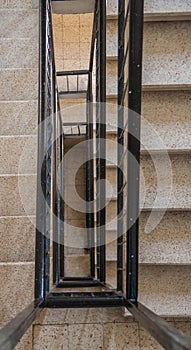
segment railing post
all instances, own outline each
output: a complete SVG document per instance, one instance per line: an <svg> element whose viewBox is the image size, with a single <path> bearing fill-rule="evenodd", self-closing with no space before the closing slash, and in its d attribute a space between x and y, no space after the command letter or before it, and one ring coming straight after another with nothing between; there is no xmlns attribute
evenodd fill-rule
<svg viewBox="0 0 191 350"><path fill-rule="evenodd" d="M124 82L124 69L123 65L124 53L124 29L125 6L125 0L119 0L118 3L118 145L117 143L118 149L118 153L117 158L118 156L117 183L118 183L117 188L117 291L123 291L123 184L124 180L123 171L123 164L120 164L123 156L124 148L124 136L123 138L122 133L124 126L124 110L122 98L123 98Z"/></svg>
<svg viewBox="0 0 191 350"><path fill-rule="evenodd" d="M130 0L130 16L129 39L129 70L128 75L129 79L128 114L128 163L127 167L128 171L127 217L127 275L126 281L127 285L126 287L127 299L136 302L138 297L138 259L139 219L139 191L140 169L140 146L141 106L141 96L142 74L142 48L143 26L143 12L144 0Z"/></svg>
<svg viewBox="0 0 191 350"><path fill-rule="evenodd" d="M87 207L88 211L86 215L87 224L88 238L88 247L90 250L90 275L93 279L95 276L95 247L94 212L94 171L93 148L93 106L92 83L92 72L89 72L88 81L88 85L87 108L87 143L88 141L87 150L87 157L88 155L87 168L86 177L87 181L86 183L87 189Z"/></svg>
<svg viewBox="0 0 191 350"><path fill-rule="evenodd" d="M96 164L97 172L96 176L97 180L97 240L97 270L98 278L101 282L105 282L106 276L106 260L105 237L105 229L106 211L105 207L106 203L106 192L105 188L106 168L106 149L105 145L106 133L106 0L98 0L98 4L96 16L97 16L97 26L96 30L97 34L96 57L96 100L97 104L96 119L96 135L97 139L96 146L97 150L96 153Z"/></svg>
<svg viewBox="0 0 191 350"><path fill-rule="evenodd" d="M45 260L46 226L46 203L44 198L44 194L46 191L46 165L44 159L46 151L46 132L45 128L46 110L46 71L47 67L46 54L46 33L47 19L46 15L47 11L47 1L40 1L39 18L40 33L39 40L39 60L40 64L39 69L39 84L38 127L38 153L37 176L37 198L36 221L36 242L35 265L35 299L45 299Z"/></svg>

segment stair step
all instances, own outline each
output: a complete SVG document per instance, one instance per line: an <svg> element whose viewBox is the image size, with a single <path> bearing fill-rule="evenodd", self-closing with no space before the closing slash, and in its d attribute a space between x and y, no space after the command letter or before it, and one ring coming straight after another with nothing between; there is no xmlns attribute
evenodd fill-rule
<svg viewBox="0 0 191 350"><path fill-rule="evenodd" d="M181 208L187 210L191 210L191 194L190 177L191 165L189 153L185 154L169 154L167 157L162 154L154 154L153 152L152 158L147 154L142 155L141 160L141 178L140 207L148 210L150 208L161 209L159 208L177 209ZM107 199L111 201L109 205L112 206L112 202L117 199L116 184L115 185L116 178L116 174L113 174L114 178L112 182L112 174L110 176L110 184L108 184L106 192L107 194ZM156 195L159 196L155 202Z"/></svg>
<svg viewBox="0 0 191 350"><path fill-rule="evenodd" d="M191 56L190 54L183 54L181 55L168 55L146 56L144 57L143 68L143 91L161 91L184 90L191 90L191 84L190 77L188 73L188 67ZM117 96L117 62L111 61L107 63L107 98L113 98Z"/></svg>
<svg viewBox="0 0 191 350"><path fill-rule="evenodd" d="M156 222L157 226L152 231L148 233L148 228L147 223L151 212L142 212L140 216L139 223L140 232L139 235L139 244L140 264L172 264L176 265L180 264L185 265L185 264L189 265L191 262L191 241L190 224L191 220L190 216L190 212L171 212L167 211L162 218L159 212L152 212L153 217L152 221ZM108 261L116 261L117 257L116 245L116 239L117 233L116 222L112 230L107 230L106 237L107 245L106 249Z"/></svg>
<svg viewBox="0 0 191 350"><path fill-rule="evenodd" d="M71 255L65 256L65 276L75 277L80 276L84 276L88 277L90 274L90 259L89 254L85 255Z"/></svg>
<svg viewBox="0 0 191 350"><path fill-rule="evenodd" d="M183 1L179 0L172 0L168 1L164 0L160 1L154 0L145 0L145 21L168 21L176 19L179 20L183 20L190 19L191 17L191 4L190 0ZM107 5L108 7L108 18L112 19L116 18L117 14L117 0L109 0Z"/></svg>
<svg viewBox="0 0 191 350"><path fill-rule="evenodd" d="M146 306L159 315L166 316L177 316L181 317L190 316L191 312L191 296L189 292L191 287L190 266L174 266L166 265L162 266L146 265L140 265L139 270L139 301L146 305ZM113 286L115 286L116 276L116 262L107 262L107 273L108 277L107 282Z"/></svg>
<svg viewBox="0 0 191 350"><path fill-rule="evenodd" d="M191 29L191 21L186 21L182 22L178 21L174 21L172 22L160 22L146 23L144 24L143 47L143 57L149 55L154 55L157 62L157 55L176 55L189 54L191 49L191 44L189 39L189 33ZM118 44L118 20L107 21L107 60L117 60ZM179 45L175 45L178 40Z"/></svg>
<svg viewBox="0 0 191 350"><path fill-rule="evenodd" d="M92 13L94 12L95 4L95 0L66 0L62 1L58 0L54 0L53 2L52 0L52 7L53 13L62 14L79 14Z"/></svg>

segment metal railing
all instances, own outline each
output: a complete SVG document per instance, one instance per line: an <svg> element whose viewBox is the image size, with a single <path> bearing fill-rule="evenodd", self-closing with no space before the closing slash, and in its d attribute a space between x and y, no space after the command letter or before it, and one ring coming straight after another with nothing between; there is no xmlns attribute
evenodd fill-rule
<svg viewBox="0 0 191 350"><path fill-rule="evenodd" d="M40 1L40 52L38 146L37 213L36 250L35 273L35 301L19 314L7 325L0 332L0 349L13 349L16 344L38 315L41 309L46 307L51 308L126 307L135 318L164 348L170 350L191 349L191 339L171 326L165 321L138 302L138 282L139 184L141 101L142 41L143 27L143 0L119 0L118 20L118 147L117 221L117 289L109 289L106 283L106 245L105 238L106 208L106 191L105 187L106 169L106 37L106 0L95 0L95 8L89 71L60 72L56 74L55 67L51 16L51 0ZM57 77L66 76L67 94L73 94L74 90L69 87L69 76L77 76L77 87L75 91L79 94L79 75L86 74L88 78L86 94L87 108L86 131L86 139L91 142L94 138L93 125L93 80L94 54L96 50L96 95L96 178L97 182L96 197L94 199L94 177L93 142L89 143L86 171L86 188L87 210L86 218L89 243L90 271L89 277L66 277L64 262L64 166L64 145L63 122L61 116L59 101L60 92L57 87ZM103 292L66 292L50 291L51 280L50 275L50 258L51 252L53 257L52 271L54 288L101 287ZM94 218L95 214L94 205L96 199L96 233L94 226ZM128 116L124 112L124 107L128 107Z"/></svg>

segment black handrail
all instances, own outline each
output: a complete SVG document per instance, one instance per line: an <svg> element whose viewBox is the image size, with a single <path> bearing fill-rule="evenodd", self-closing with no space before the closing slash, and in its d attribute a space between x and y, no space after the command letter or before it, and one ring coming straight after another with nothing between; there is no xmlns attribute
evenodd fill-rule
<svg viewBox="0 0 191 350"><path fill-rule="evenodd" d="M80 123L87 126L87 141L93 140L93 103L92 78L94 59L94 52L96 47L96 102L97 180L105 180L105 168L106 110L105 106L106 98L106 2L102 0L96 0L90 59L89 71L55 72L55 66L51 14L51 0L40 1L40 54L39 89L38 171L37 188L37 220L36 243L35 280L35 301L21 312L0 331L0 350L12 350L19 340L39 314L40 310L45 307L54 308L71 307L126 307L135 318L166 350L191 350L191 339L173 327L160 317L138 302L138 242L139 188L140 136L142 47L143 15L143 0L129 0L129 6L125 0L119 0L118 28L119 30L118 47L118 146L118 218L117 255L117 290L110 290L105 281L106 274L105 229L105 183L98 184L96 197L97 205L97 279L96 281L95 260L94 209L94 190L93 143L88 147L87 178L87 225L90 242L90 276L84 277L64 277L64 175L64 147L63 124L61 116L56 76L88 74L87 105L87 118L86 123ZM53 280L56 288L81 287L102 287L104 291L95 293L87 292L49 292L50 282L50 225L53 221ZM123 163L126 158L128 162L127 180L123 175L125 168ZM124 117L123 106L129 106L128 121ZM123 233L125 219L128 228L126 241ZM138 167L128 156L127 148L136 160ZM127 216L122 212L127 196ZM129 38L124 34L129 20ZM123 273L126 268L126 289L124 286ZM125 243L127 253L125 265L124 258L124 251ZM128 186L128 196L124 193ZM127 141L124 134L128 136Z"/></svg>

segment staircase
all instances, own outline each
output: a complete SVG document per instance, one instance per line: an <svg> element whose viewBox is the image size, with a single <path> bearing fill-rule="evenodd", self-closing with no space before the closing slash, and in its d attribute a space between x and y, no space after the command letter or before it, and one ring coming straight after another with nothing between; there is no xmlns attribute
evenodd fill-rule
<svg viewBox="0 0 191 350"><path fill-rule="evenodd" d="M190 215L191 203L190 171L191 129L190 121L191 99L190 95L191 81L189 64L191 53L190 35L191 23L191 1L171 0L145 0L142 113L143 121L149 122L152 132L148 135L146 127L142 131L141 168L142 172L141 183L140 254L139 300L153 311L164 317L177 328L191 336L191 278L190 273L191 251ZM20 157L27 141L27 145L34 144L37 109L37 10L30 0L16 3L10 1L0 5L0 12L3 20L1 40L3 59L0 71L2 79L1 110L3 111L1 144L2 156L1 177L2 195L0 219L3 234L0 249L1 254L2 285L0 297L2 308L1 321L2 326L33 300L34 248L35 234L33 224L35 220L35 203L36 159L25 160L19 165ZM16 349L34 350L43 349L128 349L145 350L162 348L123 308L99 309L44 309L34 323L21 340ZM62 1L53 1L55 36L56 70L87 69L90 47L93 16L92 3L79 12L76 6L77 1L64 1L72 6L63 10ZM117 203L116 185L117 181L117 129L116 125L117 81L117 0L108 0L107 7L107 94L108 112L107 139L107 160L106 175L109 183L106 190L110 202L106 210L107 221L116 217ZM85 231L81 234L82 249L68 249L66 256L67 275L89 275L89 261L86 248L86 236ZM107 225L106 234L107 282L115 288L116 254L116 235L117 225L115 221ZM85 122L84 96L71 98L61 98L61 108L65 111L63 122ZM66 211L66 219L84 228L86 218L76 216ZM79 174L80 195L84 196L85 168ZM159 183L153 159L161 176L159 200L154 204ZM171 166L167 179L163 176L170 161ZM70 135L65 144L66 150L71 148ZM150 226L158 221L159 223L150 233ZM18 186L18 180L22 196L20 201ZM23 209L23 204L27 210L28 218ZM153 220L147 225L150 214ZM22 170L18 176L18 168ZM70 178L68 176L68 191ZM169 200L169 187L171 195Z"/></svg>

